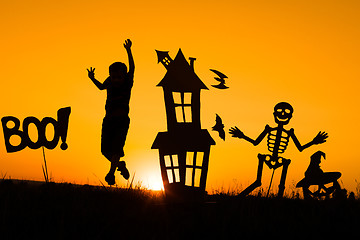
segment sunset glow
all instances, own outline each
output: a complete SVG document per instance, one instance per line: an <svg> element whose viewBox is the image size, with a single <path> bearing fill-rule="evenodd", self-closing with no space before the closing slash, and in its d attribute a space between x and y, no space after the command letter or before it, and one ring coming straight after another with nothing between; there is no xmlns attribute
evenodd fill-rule
<svg viewBox="0 0 360 240"><path fill-rule="evenodd" d="M162 182L158 177L154 177L154 178L148 180L147 186L145 186L149 189L154 190L164 190L164 187Z"/></svg>

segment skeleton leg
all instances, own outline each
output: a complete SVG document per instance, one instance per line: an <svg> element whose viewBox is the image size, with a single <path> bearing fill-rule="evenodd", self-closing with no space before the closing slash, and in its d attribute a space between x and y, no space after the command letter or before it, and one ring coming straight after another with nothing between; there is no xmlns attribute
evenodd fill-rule
<svg viewBox="0 0 360 240"><path fill-rule="evenodd" d="M251 192L256 188L260 186L261 186L261 182L263 166L265 158L265 155L258 154L259 163L258 166L257 174L257 178L254 183L253 183L240 193L240 196L245 196L249 194Z"/></svg>
<svg viewBox="0 0 360 240"><path fill-rule="evenodd" d="M285 187L285 183L287 172L288 167L291 161L292 160L286 159L281 160L283 161L283 166L280 182L279 186L278 197L283 197L283 195Z"/></svg>

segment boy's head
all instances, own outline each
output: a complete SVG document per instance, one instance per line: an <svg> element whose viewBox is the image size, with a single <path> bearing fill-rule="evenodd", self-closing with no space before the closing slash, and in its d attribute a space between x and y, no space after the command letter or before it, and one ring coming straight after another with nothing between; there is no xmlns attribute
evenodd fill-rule
<svg viewBox="0 0 360 240"><path fill-rule="evenodd" d="M127 67L124 63L120 62L115 62L109 66L109 74L111 78L123 79L126 76L127 72Z"/></svg>

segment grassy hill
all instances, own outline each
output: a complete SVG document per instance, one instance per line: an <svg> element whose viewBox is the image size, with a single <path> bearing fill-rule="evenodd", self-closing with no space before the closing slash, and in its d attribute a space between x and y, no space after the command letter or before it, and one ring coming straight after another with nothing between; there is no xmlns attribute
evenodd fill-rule
<svg viewBox="0 0 360 240"><path fill-rule="evenodd" d="M163 193L140 189L131 189L109 188L84 185L75 185L63 183L36 183L25 181L2 180L0 184L0 239L39 239L43 238L60 239L180 239L251 239L263 237L274 237L284 239L324 238L338 236L342 238L359 236L360 216L360 200L351 199L318 201L305 201L301 199L252 197L241 198L224 194L219 194L206 196L206 202L202 204L167 204L164 200Z"/></svg>

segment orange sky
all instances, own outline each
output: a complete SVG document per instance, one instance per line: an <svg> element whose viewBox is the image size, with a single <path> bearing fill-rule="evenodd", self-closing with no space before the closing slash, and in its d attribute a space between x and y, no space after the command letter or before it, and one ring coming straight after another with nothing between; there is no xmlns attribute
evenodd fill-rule
<svg viewBox="0 0 360 240"><path fill-rule="evenodd" d="M266 124L275 125L272 114L274 105L281 101L288 101L294 108L293 118L288 126L294 128L297 136L302 144L308 143L320 130L329 132L328 143L314 146L299 153L292 142L283 156L292 160L287 177L287 189L301 179L309 163L309 158L317 149L327 153L327 159L321 163L323 171L340 171L343 175L340 180L345 188L354 191L360 178L360 155L357 151L360 134L359 92L360 20L358 1L208 1L118 1L114 0L88 1L20 1L14 0L0 3L1 90L1 117L8 115L17 117L22 121L26 116L45 117L56 117L56 112L60 107L72 106L68 136L69 150L46 150L49 170L54 180L78 183L100 184L98 178L102 181L110 165L100 153L100 136L106 93L98 90L87 77L86 67L96 67L96 78L102 81L107 77L108 67L114 61L127 61L126 53L121 43L129 37L133 42L133 52L136 66L135 79L130 106L131 123L125 149L127 164L131 174L135 174L135 181L151 187L161 182L157 150L150 149L157 132L166 130L165 110L161 88L155 86L165 74L164 66L157 64L155 49L169 51L173 58L181 47L186 57L196 57L195 72L210 89L202 91L201 108L202 127L207 128L217 144L211 149L207 189L245 187L255 179L257 166L257 153L267 153L266 141L256 147L244 141L228 137L224 143L215 132L210 131L215 122L215 112L221 116L227 129L236 125L253 139L258 136ZM42 151L27 148L17 153L7 153L2 139L0 143L0 173L14 178L42 180ZM210 67L227 74L229 89L221 91L211 87L215 82ZM267 188L271 174L271 170L265 169L263 179L263 187ZM275 171L274 186L278 185L280 171ZM125 185L126 181L118 177L118 185Z"/></svg>

